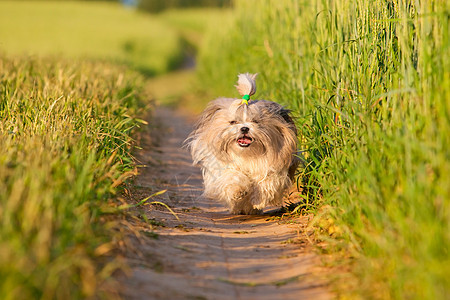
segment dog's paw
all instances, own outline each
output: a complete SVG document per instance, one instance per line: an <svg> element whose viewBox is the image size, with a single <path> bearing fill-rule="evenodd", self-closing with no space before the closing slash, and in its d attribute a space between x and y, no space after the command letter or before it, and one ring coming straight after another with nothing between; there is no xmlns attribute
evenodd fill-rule
<svg viewBox="0 0 450 300"><path fill-rule="evenodd" d="M253 205L243 202L239 202L241 203L234 203L236 204L232 206L230 211L232 214L243 215L258 215L262 214L263 211L264 210L253 207Z"/></svg>

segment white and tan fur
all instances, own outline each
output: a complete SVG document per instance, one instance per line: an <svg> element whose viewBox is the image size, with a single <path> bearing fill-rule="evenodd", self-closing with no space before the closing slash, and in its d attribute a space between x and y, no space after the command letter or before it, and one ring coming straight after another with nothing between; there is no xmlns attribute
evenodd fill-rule
<svg viewBox="0 0 450 300"><path fill-rule="evenodd" d="M190 149L195 164L199 164L202 169L205 189L204 196L223 201L229 206L231 213L238 214L259 214L266 205L281 205L283 196L287 189L291 186L295 170L299 164L296 157L297 143L296 129L287 109L274 102L263 100L250 100L248 105L242 103L242 99L230 98L220 98L211 102L201 115L196 127L186 141ZM239 74L237 89L242 94L253 95L256 90L255 80L256 74Z"/></svg>

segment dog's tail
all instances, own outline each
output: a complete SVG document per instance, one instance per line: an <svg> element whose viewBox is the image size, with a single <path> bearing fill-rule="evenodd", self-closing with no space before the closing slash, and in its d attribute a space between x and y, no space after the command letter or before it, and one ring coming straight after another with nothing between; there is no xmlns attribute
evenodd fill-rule
<svg viewBox="0 0 450 300"><path fill-rule="evenodd" d="M246 95L250 96L256 93L256 86L255 79L258 74L254 74L246 73L244 74L239 74L238 77L237 85L235 85L235 86L240 94L242 96Z"/></svg>

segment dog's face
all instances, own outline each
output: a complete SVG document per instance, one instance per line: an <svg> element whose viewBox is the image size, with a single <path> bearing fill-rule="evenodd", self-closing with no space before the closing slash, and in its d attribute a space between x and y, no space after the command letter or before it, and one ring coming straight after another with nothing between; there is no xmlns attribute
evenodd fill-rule
<svg viewBox="0 0 450 300"><path fill-rule="evenodd" d="M296 147L296 136L295 127L288 113L290 113L277 103L262 100L258 101L251 101L248 105L242 104L240 99L221 98L212 102L203 113L198 124L193 136L193 142L199 139L203 141L203 145L214 152L215 157L224 161L230 160L237 156L244 157L247 159L266 156L270 156L274 157L282 155L286 152L286 155L292 155Z"/></svg>

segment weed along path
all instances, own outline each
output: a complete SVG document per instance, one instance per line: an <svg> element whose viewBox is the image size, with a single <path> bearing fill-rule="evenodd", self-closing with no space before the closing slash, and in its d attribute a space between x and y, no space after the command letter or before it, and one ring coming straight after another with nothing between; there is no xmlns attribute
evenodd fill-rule
<svg viewBox="0 0 450 300"><path fill-rule="evenodd" d="M167 191L151 198L148 202L163 202L172 209L173 213L163 206L155 203L136 207L129 224L135 234L127 239L127 262L131 266L128 276L119 277L122 288L122 297L127 299L331 299L326 287L326 281L319 268L320 263L305 236L306 217L287 220L268 214L259 216L230 215L222 204L201 197L202 181L200 169L193 166L189 153L180 147L192 128L192 122L180 114L165 108L155 110L153 122L157 124L150 134L143 134L141 140L142 149L135 154L144 165L130 188L130 202L135 203L161 190Z"/></svg>

